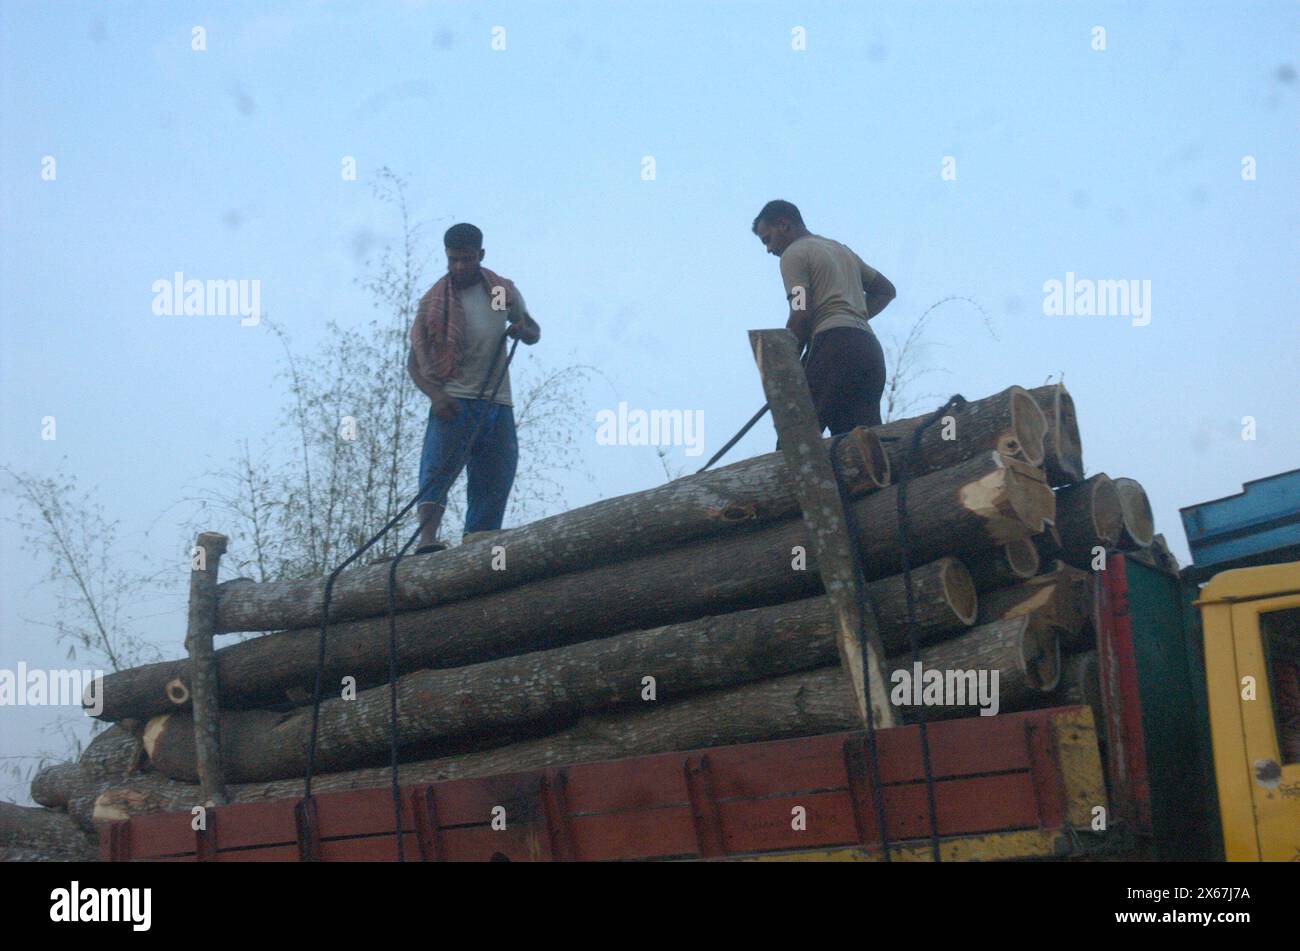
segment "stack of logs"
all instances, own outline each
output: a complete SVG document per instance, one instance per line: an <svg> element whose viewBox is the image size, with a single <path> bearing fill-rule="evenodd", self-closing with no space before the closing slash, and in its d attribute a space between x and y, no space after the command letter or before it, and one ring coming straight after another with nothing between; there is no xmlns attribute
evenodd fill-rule
<svg viewBox="0 0 1300 951"><path fill-rule="evenodd" d="M836 618L827 601L783 455L771 453L638 493L609 499L438 553L409 557L396 570L397 737L407 784L851 729L861 725L852 689L838 659ZM1140 549L1153 543L1151 510L1137 482L1084 473L1073 402L1058 384L1030 390L1015 386L962 407L923 433L908 466L907 506L917 635L923 669L999 671L999 710L1096 702L1096 661L1089 624L1093 573L1105 549ZM215 632L278 631L218 648L213 655L224 798L233 802L299 797L308 760L324 583L320 578L264 583L239 578L216 586ZM32 782L32 797L47 808L9 822L16 828L57 821L87 832L103 821L202 804L188 659L118 671L103 680L100 718L114 724L94 739L78 761L45 768ZM387 785L390 738L388 563L341 573L332 592L313 789L320 792ZM893 669L912 671L895 484L919 417L854 432L833 447L849 492L869 604L886 654L886 687ZM895 719L978 714L969 707L897 707ZM0 847L27 850L30 840L0 832Z"/></svg>

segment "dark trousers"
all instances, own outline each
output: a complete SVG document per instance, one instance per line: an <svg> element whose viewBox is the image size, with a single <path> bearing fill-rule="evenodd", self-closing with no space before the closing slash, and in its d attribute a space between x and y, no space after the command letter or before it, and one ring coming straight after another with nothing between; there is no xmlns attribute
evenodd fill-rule
<svg viewBox="0 0 1300 951"><path fill-rule="evenodd" d="M858 426L881 426L880 402L884 389L886 374L883 350L874 334L857 328L837 327L814 334L812 349L805 370L818 419L824 431L828 426L832 435L847 432Z"/></svg>

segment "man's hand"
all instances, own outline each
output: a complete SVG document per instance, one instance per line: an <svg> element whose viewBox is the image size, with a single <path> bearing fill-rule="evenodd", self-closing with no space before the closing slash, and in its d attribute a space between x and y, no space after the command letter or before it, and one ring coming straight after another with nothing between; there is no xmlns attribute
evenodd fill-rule
<svg viewBox="0 0 1300 951"><path fill-rule="evenodd" d="M540 327L529 317L525 316L519 320L508 324L506 332L509 337L517 339L527 345L534 345L540 339Z"/></svg>
<svg viewBox="0 0 1300 951"><path fill-rule="evenodd" d="M460 406L457 400L443 394L441 400L432 400L432 409L435 416L440 419L446 421L452 420L460 413Z"/></svg>

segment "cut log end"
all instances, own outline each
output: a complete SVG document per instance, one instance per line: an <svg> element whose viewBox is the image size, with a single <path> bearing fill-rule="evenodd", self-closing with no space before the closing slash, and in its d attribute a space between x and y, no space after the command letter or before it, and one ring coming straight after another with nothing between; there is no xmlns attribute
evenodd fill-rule
<svg viewBox="0 0 1300 951"><path fill-rule="evenodd" d="M890 484L891 468L888 454L880 437L873 431L864 427L858 427L843 437L842 443L850 469L854 471L854 475L846 480L848 492L854 495L884 487Z"/></svg>
<svg viewBox="0 0 1300 951"><path fill-rule="evenodd" d="M190 691L183 681L178 678L168 682L165 688L166 695L169 701L178 706L186 705L190 700Z"/></svg>
<svg viewBox="0 0 1300 951"><path fill-rule="evenodd" d="M155 753L160 738L166 729L168 722L171 718L171 714L164 714L153 717L147 722L143 731L142 742L144 752L151 760L155 758Z"/></svg>
<svg viewBox="0 0 1300 951"><path fill-rule="evenodd" d="M1120 496L1112 480L1104 474L1089 480L1092 498L1091 515L1096 537L1112 545L1118 542L1124 525L1123 509Z"/></svg>
<svg viewBox="0 0 1300 951"><path fill-rule="evenodd" d="M1061 383L1034 388L1030 393L1044 414L1047 424L1043 465L1053 486L1067 485L1083 479L1083 466L1080 437L1073 400Z"/></svg>
<svg viewBox="0 0 1300 951"><path fill-rule="evenodd" d="M1021 387L1013 387L1010 396L1012 429L999 443L999 450L1007 455L1021 459L1035 466L1041 465L1045 457L1044 440L1048 431L1047 420L1042 410L1030 394Z"/></svg>
<svg viewBox="0 0 1300 951"><path fill-rule="evenodd" d="M1154 519L1148 498L1141 484L1134 479L1121 477L1113 480L1114 487L1118 495L1122 513L1122 528L1119 539L1119 546L1130 550L1149 547L1154 540Z"/></svg>
<svg viewBox="0 0 1300 951"><path fill-rule="evenodd" d="M974 624L978 611L978 599L976 587L970 573L961 561L951 558L944 558L940 570L940 577L945 599L954 613L966 625Z"/></svg>
<svg viewBox="0 0 1300 951"><path fill-rule="evenodd" d="M1054 690L1060 682L1061 670L1061 660L1059 640L1054 629L1047 625L1031 623L1022 640L1021 659L1028 681L1033 688L1042 692L1048 692Z"/></svg>
<svg viewBox="0 0 1300 951"><path fill-rule="evenodd" d="M1027 579L1036 575L1043 564L1033 538L1024 538L1009 542L1002 548L1007 564L1016 577Z"/></svg>

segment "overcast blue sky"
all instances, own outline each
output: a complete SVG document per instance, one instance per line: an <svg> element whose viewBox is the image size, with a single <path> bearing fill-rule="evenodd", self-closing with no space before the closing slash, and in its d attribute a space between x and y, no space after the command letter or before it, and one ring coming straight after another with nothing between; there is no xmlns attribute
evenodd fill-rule
<svg viewBox="0 0 1300 951"><path fill-rule="evenodd" d="M652 449L597 446L595 413L625 399L634 407L703 410L706 459L763 401L744 330L785 322L777 260L763 254L748 223L768 198L796 201L812 230L845 241L898 286L898 300L873 324L886 343L943 296L964 296L934 315L926 389L974 398L1062 373L1078 405L1088 469L1139 478L1176 553L1188 560L1177 509L1300 464L1297 398L1298 9L1294 3L460 3L6 3L0 6L0 458L39 475L67 466L97 488L129 545L162 559L183 544L175 503L246 437L257 441L276 419L281 350L270 334L232 318L154 315L152 282L173 276L260 280L262 308L309 348L327 319L357 323L370 317L363 260L398 233L390 209L374 200L368 184L382 165L408 178L414 213L438 233L454 219L484 228L489 265L517 282L544 331L542 345L519 358L594 364L606 375L587 392L591 436L576 462L569 507L660 483L665 475ZM59 665L62 654L30 619L51 620L53 601L15 531L0 532L0 667ZM1151 281L1150 324L1119 316L1046 316L1043 284L1077 278ZM141 613L140 630L178 657L184 634L185 570L178 564L173 593ZM0 710L0 754L39 749L48 709ZM765 421L732 458L770 450L774 435ZM41 419L56 416L58 440L41 440ZM700 464L676 448L669 461L687 470ZM344 156L356 158L357 181L341 176ZM794 28L806 31L806 50L791 49ZM193 50L194 27L203 27L206 50ZM1241 438L1248 415L1258 438Z"/></svg>

